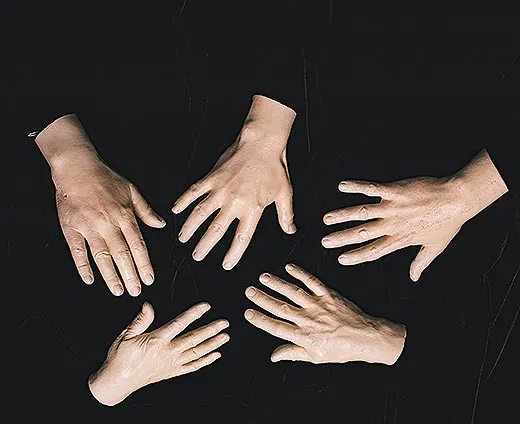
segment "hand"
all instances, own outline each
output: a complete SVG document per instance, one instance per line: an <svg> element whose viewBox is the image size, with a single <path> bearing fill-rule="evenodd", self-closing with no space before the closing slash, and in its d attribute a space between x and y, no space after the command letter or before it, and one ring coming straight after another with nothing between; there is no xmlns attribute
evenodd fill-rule
<svg viewBox="0 0 520 424"><path fill-rule="evenodd" d="M85 239L89 246L92 256L109 288L114 295L118 296L124 293L123 286L114 266L115 262L129 294L136 297L141 291L140 278L147 286L154 282L154 273L143 237L136 219L136 215L146 224L155 228L160 228L166 225L165 221L155 213L139 192L136 187L108 167L101 159L90 142L79 121L74 115L69 115L56 121L37 137L37 142L44 153L51 167L52 176L56 189L56 205L60 224L78 272L85 283L90 284L95 280L87 254Z"/></svg>
<svg viewBox="0 0 520 424"><path fill-rule="evenodd" d="M177 214L181 212L202 195L208 194L195 208L185 222L179 233L179 241L186 242L190 239L202 223L212 215L216 210L220 211L193 251L193 258L198 261L202 260L223 236L232 222L238 217L239 224L231 246L223 261L223 268L229 270L237 264L250 242L264 209L273 202L276 204L280 226L286 233L291 234L297 231L293 221L292 190L286 158L286 143L295 114L288 108L271 100L255 96L249 117L236 141L223 154L209 173L205 177L194 184L183 194L179 197L173 206L172 211Z"/></svg>
<svg viewBox="0 0 520 424"><path fill-rule="evenodd" d="M403 350L406 333L405 327L380 318L371 317L354 304L326 286L314 276L297 266L288 263L286 270L291 275L304 283L311 292L306 291L273 275L262 274L259 279L266 287L284 296L293 302L297 307L277 299L252 286L246 289L246 296L254 303L268 312L286 321L274 319L261 312L250 309L246 310L245 317L250 323L274 336L292 342L280 346L273 352L271 359L274 363L281 360L302 361L317 363L343 363L353 361L360 361L390 365L395 363Z"/></svg>
<svg viewBox="0 0 520 424"><path fill-rule="evenodd" d="M467 166L453 176L441 178L427 177L413 178L386 184L360 181L344 181L340 183L339 190L345 193L358 193L382 198L379 203L356 206L329 212L324 216L324 222L328 225L352 221L368 221L363 224L327 235L322 240L323 247L333 248L356 244L375 239L373 242L340 255L338 261L344 265L352 265L375 260L394 251L413 245L422 245L420 250L410 267L410 278L416 282L423 272L445 249L460 230L462 225L507 192L507 187L484 149Z"/></svg>
<svg viewBox="0 0 520 424"><path fill-rule="evenodd" d="M106 360L97 372L89 378L89 387L93 395L100 403L110 406L117 404L135 391L147 385L166 379L193 372L212 363L221 357L220 353L214 351L227 342L230 337L225 333L219 333L230 324L225 320L219 320L180 336L181 332L210 309L210 305L206 303L195 305L168 323L150 333L144 333L154 320L154 311L151 305L145 302L140 312L128 327L118 336L109 349Z"/></svg>

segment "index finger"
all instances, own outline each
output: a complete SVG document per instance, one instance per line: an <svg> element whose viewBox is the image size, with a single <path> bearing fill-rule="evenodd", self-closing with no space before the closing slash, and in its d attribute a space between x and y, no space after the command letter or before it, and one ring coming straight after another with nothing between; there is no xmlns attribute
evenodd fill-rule
<svg viewBox="0 0 520 424"><path fill-rule="evenodd" d="M172 207L172 212L176 214L181 212L193 202L211 189L210 185L206 179L203 179L193 184L177 199Z"/></svg>
<svg viewBox="0 0 520 424"><path fill-rule="evenodd" d="M208 303L204 302L193 306L153 332L159 337L171 340L187 328L192 323L204 315L211 307Z"/></svg>
<svg viewBox="0 0 520 424"><path fill-rule="evenodd" d="M367 196L378 197L390 197L391 195L390 189L384 184L380 183L366 181L352 180L344 180L346 181L341 181L338 187L341 192L348 193L358 193L363 194Z"/></svg>
<svg viewBox="0 0 520 424"><path fill-rule="evenodd" d="M152 284L154 280L154 274L146 244L136 221L134 220L124 222L120 227L129 247L136 266L140 277L143 282L148 285Z"/></svg>
<svg viewBox="0 0 520 424"><path fill-rule="evenodd" d="M301 344L300 338L298 335L298 327L292 324L271 318L260 312L249 308L245 313L245 318L254 326L278 338L290 341L296 344Z"/></svg>
<svg viewBox="0 0 520 424"><path fill-rule="evenodd" d="M318 296L323 296L329 292L328 288L315 276L311 274L302 268L293 264L287 264L285 268L287 272L291 275L304 283L312 292Z"/></svg>
<svg viewBox="0 0 520 424"><path fill-rule="evenodd" d="M230 248L227 253L223 261L223 269L230 270L238 263L249 245L262 214L262 211L256 211L244 217L239 218L239 223L236 230L235 235Z"/></svg>

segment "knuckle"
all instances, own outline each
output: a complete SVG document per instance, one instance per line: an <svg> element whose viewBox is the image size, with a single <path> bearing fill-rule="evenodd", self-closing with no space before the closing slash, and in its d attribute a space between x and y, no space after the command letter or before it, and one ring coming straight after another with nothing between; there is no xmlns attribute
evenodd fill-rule
<svg viewBox="0 0 520 424"><path fill-rule="evenodd" d="M133 241L130 245L131 250L135 252L142 252L146 251L146 244L144 240L145 239L140 239Z"/></svg>
<svg viewBox="0 0 520 424"><path fill-rule="evenodd" d="M190 192L193 193L199 192L201 188L199 183L195 183L191 185L189 189Z"/></svg>
<svg viewBox="0 0 520 424"><path fill-rule="evenodd" d="M241 243L249 243L251 239L251 235L250 234L245 232L240 232L242 233L237 234L237 240Z"/></svg>
<svg viewBox="0 0 520 424"><path fill-rule="evenodd" d="M205 207L199 204L194 208L194 212L199 216L205 219L206 218L209 216Z"/></svg>
<svg viewBox="0 0 520 424"><path fill-rule="evenodd" d="M293 290L294 295L296 298L300 298L304 297L305 293L305 292L302 288L298 287Z"/></svg>
<svg viewBox="0 0 520 424"><path fill-rule="evenodd" d="M81 256L85 255L86 251L86 250L84 247L80 246L73 246L72 245L71 250L72 255L77 256Z"/></svg>
<svg viewBox="0 0 520 424"><path fill-rule="evenodd" d="M209 229L210 229L210 231L218 235L222 235L224 234L224 230L223 226L219 223L212 223Z"/></svg>
<svg viewBox="0 0 520 424"><path fill-rule="evenodd" d="M130 251L128 249L124 248L121 249L117 250L116 250L113 255L114 259L119 260L123 260L127 259L130 255Z"/></svg>
<svg viewBox="0 0 520 424"><path fill-rule="evenodd" d="M198 358L199 356L199 355L196 349L193 347L194 348L190 348L189 352L189 356L192 361Z"/></svg>
<svg viewBox="0 0 520 424"><path fill-rule="evenodd" d="M291 311L290 312L290 307L287 303L283 303L278 306L278 311L280 315L289 315Z"/></svg>
<svg viewBox="0 0 520 424"><path fill-rule="evenodd" d="M110 259L111 256L109 251L105 249L101 250L99 250L94 253L93 256L95 260L103 260Z"/></svg>
<svg viewBox="0 0 520 424"><path fill-rule="evenodd" d="M368 219L368 208L366 206L362 206L359 210L358 214L360 218L364 219Z"/></svg>

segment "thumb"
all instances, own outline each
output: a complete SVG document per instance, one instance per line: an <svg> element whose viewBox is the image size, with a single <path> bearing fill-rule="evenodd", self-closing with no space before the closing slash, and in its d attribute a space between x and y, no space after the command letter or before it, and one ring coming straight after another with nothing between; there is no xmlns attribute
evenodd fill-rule
<svg viewBox="0 0 520 424"><path fill-rule="evenodd" d="M271 362L277 362L283 360L313 362L304 348L293 344L285 344L276 348L273 352L271 356Z"/></svg>
<svg viewBox="0 0 520 424"><path fill-rule="evenodd" d="M160 228L165 227L166 223L163 218L158 215L151 207L148 203L135 187L131 184L131 195L133 207L136 214L145 224L151 227L156 228Z"/></svg>
<svg viewBox="0 0 520 424"><path fill-rule="evenodd" d="M412 262L410 266L410 277L414 282L418 281L423 271L432 263L434 259L444 251L447 246L449 242L441 245L431 246L422 246L420 250L415 258Z"/></svg>
<svg viewBox="0 0 520 424"><path fill-rule="evenodd" d="M153 321L154 319L154 310L152 306L147 302L145 302L142 307L140 311L134 319L128 326L125 332L125 338L131 338L135 336L139 335L146 331Z"/></svg>
<svg viewBox="0 0 520 424"><path fill-rule="evenodd" d="M294 223L293 198L292 188L289 186L275 201L276 208L278 217L279 223L283 231L288 234L294 234L296 231L296 227Z"/></svg>

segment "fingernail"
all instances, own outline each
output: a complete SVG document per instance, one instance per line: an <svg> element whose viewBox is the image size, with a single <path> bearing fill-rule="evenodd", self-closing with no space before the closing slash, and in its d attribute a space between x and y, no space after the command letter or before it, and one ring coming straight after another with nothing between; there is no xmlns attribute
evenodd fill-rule
<svg viewBox="0 0 520 424"><path fill-rule="evenodd" d="M206 311L210 309L211 307L212 306L208 303L203 303L201 306L201 308L205 310Z"/></svg>
<svg viewBox="0 0 520 424"><path fill-rule="evenodd" d="M343 189L347 187L347 184L343 182L340 182L339 187L341 189Z"/></svg>
<svg viewBox="0 0 520 424"><path fill-rule="evenodd" d="M343 265L348 265L350 261L349 261L348 257L340 256L338 258L339 263Z"/></svg>
<svg viewBox="0 0 520 424"><path fill-rule="evenodd" d="M247 311L246 309L245 316L247 319L251 319L253 316L253 311L249 309Z"/></svg>
<svg viewBox="0 0 520 424"><path fill-rule="evenodd" d="M221 320L219 323L222 328L226 328L230 326L229 321L225 320Z"/></svg>
<svg viewBox="0 0 520 424"><path fill-rule="evenodd" d="M117 296L122 295L124 290L122 286L121 285L117 285L116 287L115 285L114 292Z"/></svg>
<svg viewBox="0 0 520 424"><path fill-rule="evenodd" d="M322 245L326 246L330 244L331 240L328 238L323 238L322 241Z"/></svg>
<svg viewBox="0 0 520 424"><path fill-rule="evenodd" d="M278 362L278 357L272 356L271 359L272 362Z"/></svg>
<svg viewBox="0 0 520 424"><path fill-rule="evenodd" d="M246 291L246 296L248 297L252 297L256 294L256 290L252 287L249 287Z"/></svg>
<svg viewBox="0 0 520 424"><path fill-rule="evenodd" d="M86 284L90 284L89 285L93 283L94 279L93 275L89 274L87 275L86 275L84 280Z"/></svg>
<svg viewBox="0 0 520 424"><path fill-rule="evenodd" d="M289 233L293 234L294 233L295 233L297 229L296 228L295 224L293 223L291 223L287 228Z"/></svg>
<svg viewBox="0 0 520 424"><path fill-rule="evenodd" d="M171 207L173 208L171 209L173 213L177 213L177 204L175 204Z"/></svg>
<svg viewBox="0 0 520 424"><path fill-rule="evenodd" d="M294 270L295 268L293 264L287 264L286 267L287 270L290 271Z"/></svg>
<svg viewBox="0 0 520 424"><path fill-rule="evenodd" d="M264 273L260 275L259 279L262 283L266 283L270 281L271 277L270 274L266 273Z"/></svg>
<svg viewBox="0 0 520 424"><path fill-rule="evenodd" d="M139 295L141 292L141 287L136 287L135 290L134 288L130 294L135 297L139 296Z"/></svg>
<svg viewBox="0 0 520 424"><path fill-rule="evenodd" d="M333 216L331 215L325 215L324 218L324 222L326 222L326 223L332 220L333 218Z"/></svg>
<svg viewBox="0 0 520 424"><path fill-rule="evenodd" d="M194 260L198 260L197 261L202 259L203 255L203 253L199 251L195 250L194 251L192 256Z"/></svg>
<svg viewBox="0 0 520 424"><path fill-rule="evenodd" d="M145 277L145 283L149 285L153 283L154 279L154 275L150 273L147 273Z"/></svg>
<svg viewBox="0 0 520 424"><path fill-rule="evenodd" d="M222 263L224 264L222 265L225 270L229 270L233 267L231 262L225 261L227 262Z"/></svg>
<svg viewBox="0 0 520 424"><path fill-rule="evenodd" d="M186 241L185 239L182 231L180 231L178 235L178 237L179 241L184 243Z"/></svg>

